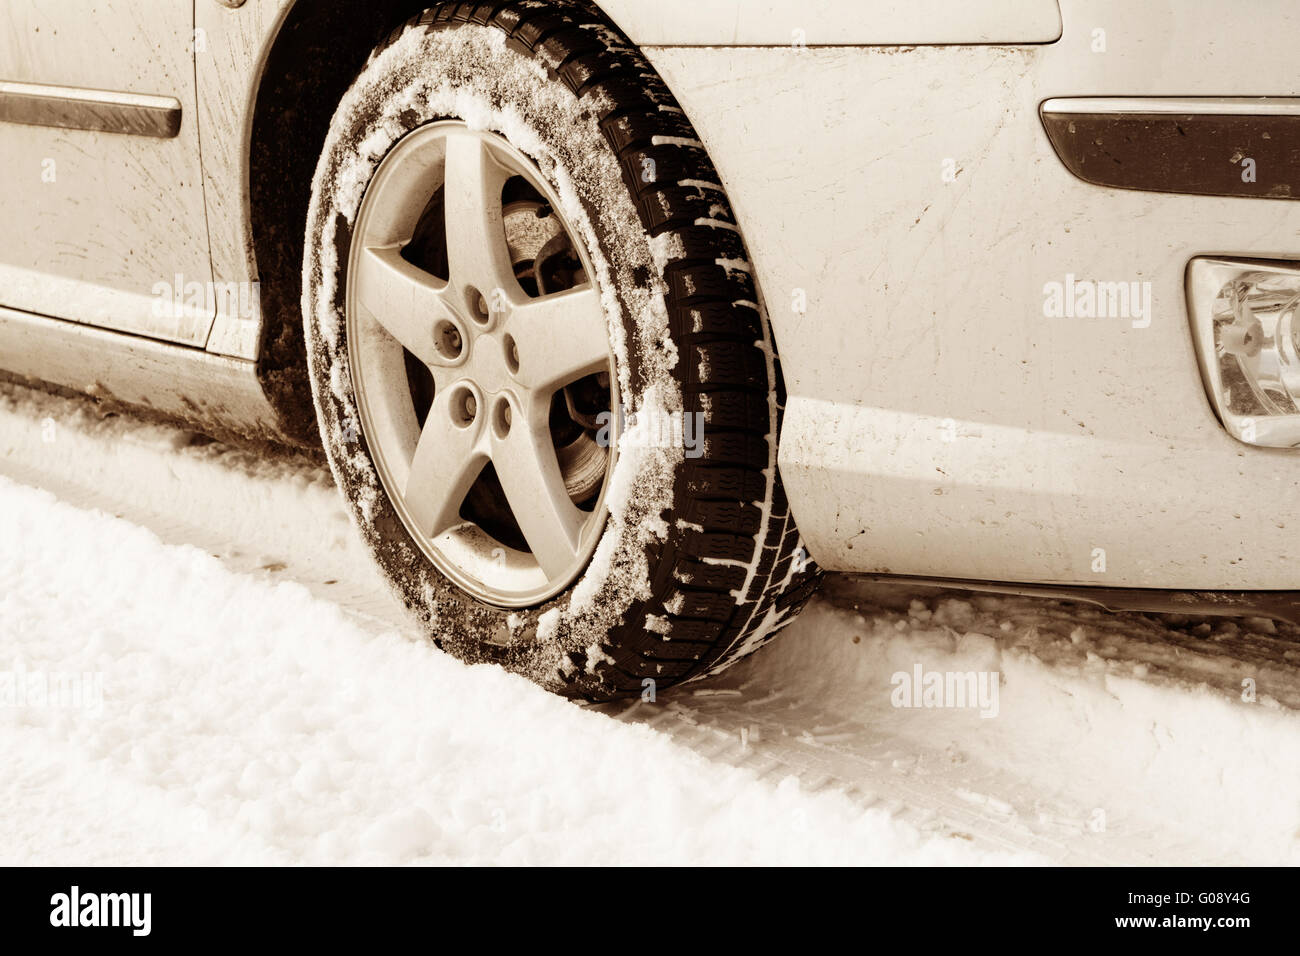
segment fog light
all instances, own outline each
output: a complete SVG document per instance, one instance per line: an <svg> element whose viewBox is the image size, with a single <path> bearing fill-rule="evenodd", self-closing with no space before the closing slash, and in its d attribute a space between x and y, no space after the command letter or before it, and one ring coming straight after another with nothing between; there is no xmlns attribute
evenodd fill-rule
<svg viewBox="0 0 1300 956"><path fill-rule="evenodd" d="M1187 278L1188 299L1201 366L1207 390L1226 429L1237 439L1256 446L1300 447L1300 305L1300 264L1273 261L1196 258L1190 262Z"/></svg>

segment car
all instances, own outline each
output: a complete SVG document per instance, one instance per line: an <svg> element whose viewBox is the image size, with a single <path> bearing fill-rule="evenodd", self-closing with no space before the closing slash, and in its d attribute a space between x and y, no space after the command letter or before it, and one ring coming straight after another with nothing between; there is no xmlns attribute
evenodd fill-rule
<svg viewBox="0 0 1300 956"><path fill-rule="evenodd" d="M237 441L315 449L323 455L378 566L439 646L469 662L491 661L575 699L634 697L710 676L755 651L798 615L825 570L1097 601L1115 607L1270 615L1296 620L1297 447L1300 443L1300 162L1300 97L1292 64L1300 11L1290 0L1259 0L1246 12L1212 0L1143 5L1111 0L763 0L496 0L489 2L274 0L96 4L6 0L0 52L0 216L0 365L7 377L80 392Z"/></svg>

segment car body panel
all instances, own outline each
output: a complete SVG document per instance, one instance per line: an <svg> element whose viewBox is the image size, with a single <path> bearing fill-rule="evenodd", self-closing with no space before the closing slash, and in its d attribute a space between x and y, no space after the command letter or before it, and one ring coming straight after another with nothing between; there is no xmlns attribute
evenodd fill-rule
<svg viewBox="0 0 1300 956"><path fill-rule="evenodd" d="M1038 107L1052 97L1295 96L1292 48L1300 12L1289 0L1258 0L1250 28L1227 30L1215 0L1083 0L1052 3L764 3L767 19L731 0L648 5L609 0L608 11L639 41L692 120L736 209L775 333L789 390L779 465L811 556L830 569L948 578L1188 590L1293 588L1294 488L1300 461L1292 452L1244 446L1226 434L1206 399L1188 322L1183 273L1193 255L1298 258L1300 210L1287 200L1163 195L1090 186L1065 169L1043 130ZM188 111L180 133L200 129L213 281L256 282L249 221L248 148L262 66L292 0L259 0L236 9L201 2L196 16L207 53L197 59L198 92L176 88ZM154 347L85 369L77 358L108 344L70 337L67 324L0 310L0 366L69 386L147 401L150 384L170 394L157 407L197 408L192 389L230 391L208 412L261 429L270 407L249 394L262 317L216 315L206 346L226 358L169 382ZM1150 317L1072 320L1045 316L1045 287L1069 278L1150 284ZM157 281L177 272L177 255L134 252L127 267L115 247L81 262L84 276ZM0 150L28 165L47 141L67 151L112 135L44 129L18 151L15 128L0 123ZM99 176L101 206L118 210L136 192L128 181L109 181L112 165ZM49 313L52 293L14 303L1 282L0 304ZM144 249L157 219L128 215ZM34 69L12 78L0 64L0 78L61 82ZM42 367L40 325L49 325L52 356ZM23 246L0 239L0 260L11 262ZM67 214L40 229L72 230ZM117 4L128 22L141 4ZM167 92L150 72L149 92Z"/></svg>
<svg viewBox="0 0 1300 956"><path fill-rule="evenodd" d="M11 226L0 234L0 305L200 347L206 344L213 317L206 303L192 308L183 297L157 294L156 285L211 281L198 133L194 117L196 97L192 47L192 4L184 3L147 4L108 0L64 0L58 3L10 0L5 4L6 28L0 35L0 80L175 98L182 110L178 135L167 138L0 122L0 167L7 171L0 193L0 219Z"/></svg>
<svg viewBox="0 0 1300 956"><path fill-rule="evenodd" d="M282 22L293 5L293 0L258 0L235 8L211 1L196 5L196 29L206 48L195 64L198 86L198 119L203 145L203 172L211 250L213 281L249 289L259 279L253 246L248 157L252 139L253 116L263 68ZM208 346L209 351L255 360L261 339L262 316L230 307L235 300L221 297Z"/></svg>
<svg viewBox="0 0 1300 956"><path fill-rule="evenodd" d="M277 416L263 391L253 363L135 335L127 335L77 322L46 317L0 307L0 355L3 369L12 374L87 393L113 403L133 406L152 414L192 422L213 434L268 441L277 440Z"/></svg>
<svg viewBox="0 0 1300 956"><path fill-rule="evenodd" d="M642 46L829 46L1012 43L1050 43L1061 36L1061 18L1057 0L813 0L655 0L604 0L602 8L635 43Z"/></svg>
<svg viewBox="0 0 1300 956"><path fill-rule="evenodd" d="M933 576L1159 588L1290 588L1298 581L1291 550L1299 518L1292 503L1300 461L1292 452L1247 447L1227 436L1208 403L1197 365L1183 291L1188 259L1203 254L1295 259L1300 209L1287 200L1175 196L1101 188L1074 179L1057 158L1036 115L1041 101L1056 96L1293 96L1298 88L1290 39L1300 27L1300 8L1281 2L1257 4L1257 29L1223 32L1215 2L1144 5L1064 0L1065 35L1051 46L707 51L681 48L647 51L696 125L739 215L772 320L790 392L779 461L799 525L813 555L828 568ZM1151 283L1152 320L1045 318L1044 288L1069 277ZM1106 52L1093 52L1097 29L1105 29Z"/></svg>

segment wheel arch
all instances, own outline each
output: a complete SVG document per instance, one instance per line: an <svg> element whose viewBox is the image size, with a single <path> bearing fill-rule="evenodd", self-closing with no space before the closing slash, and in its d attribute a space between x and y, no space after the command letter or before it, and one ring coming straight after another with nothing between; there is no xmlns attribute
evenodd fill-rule
<svg viewBox="0 0 1300 956"><path fill-rule="evenodd" d="M351 0L290 0L256 76L248 154L248 182L252 243L262 294L263 325L257 364L258 380L276 412L282 434L302 446L319 447L319 438L306 369L300 306L304 234L312 177L333 115L341 99L373 51L390 32L434 4L437 0L371 0L363 5ZM503 2L482 4L486 8L505 6Z"/></svg>
<svg viewBox="0 0 1300 956"><path fill-rule="evenodd" d="M332 117L342 97L374 49L390 31L428 6L430 0L373 0L362 5L351 0L292 0L259 67L248 146L248 183L253 251L261 284L263 324L257 364L258 378L277 415L281 432L298 444L317 448L319 437L305 363L300 303L304 232L313 174Z"/></svg>

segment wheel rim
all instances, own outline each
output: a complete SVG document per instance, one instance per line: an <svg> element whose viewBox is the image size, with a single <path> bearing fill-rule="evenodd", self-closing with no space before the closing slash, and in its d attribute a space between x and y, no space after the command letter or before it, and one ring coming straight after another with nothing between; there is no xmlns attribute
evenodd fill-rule
<svg viewBox="0 0 1300 956"><path fill-rule="evenodd" d="M471 130L459 121L424 125L398 142L377 169L358 212L347 269L346 326L351 375L363 432L384 489L409 533L444 576L479 601L502 607L531 607L561 592L580 576L594 551L606 518L605 499L617 441L617 387L605 316L588 253L561 214L559 203L533 162L496 134Z"/></svg>

